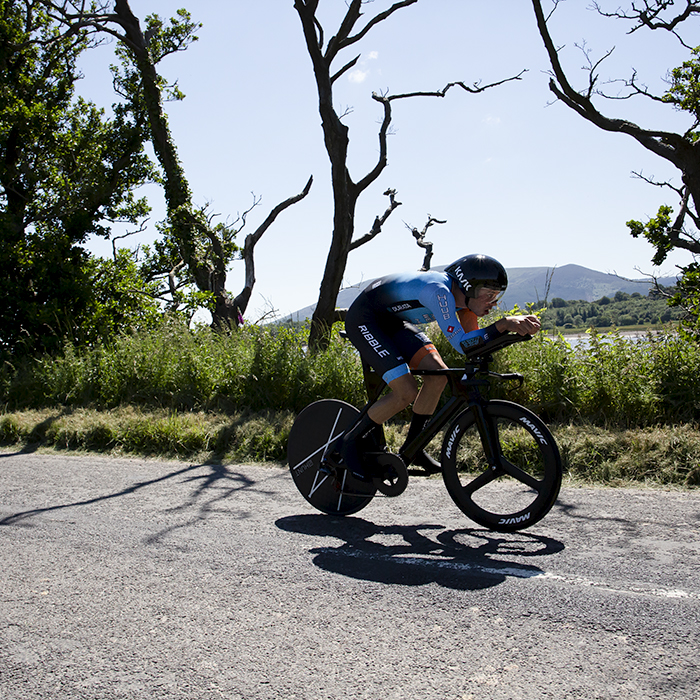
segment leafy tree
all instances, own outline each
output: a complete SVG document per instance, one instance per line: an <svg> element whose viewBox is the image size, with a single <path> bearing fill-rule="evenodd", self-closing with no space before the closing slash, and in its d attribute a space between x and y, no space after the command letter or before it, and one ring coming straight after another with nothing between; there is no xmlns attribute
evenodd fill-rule
<svg viewBox="0 0 700 700"><path fill-rule="evenodd" d="M29 0L0 0L0 264L4 272L0 280L0 346L4 352L42 350L55 348L63 335L78 339L94 299L93 271L83 245L90 235L109 235L109 222L135 223L149 211L145 200L135 198L133 190L153 176L150 163L143 151L143 122L125 106L117 105L111 119L89 102L75 96L75 84L79 77L75 61L90 44L84 35L60 35L56 23L39 3Z"/></svg>
<svg viewBox="0 0 700 700"><path fill-rule="evenodd" d="M111 338L123 333L156 328L162 318L162 310L158 300L160 283L144 274L144 266L140 264L135 254L128 250L122 248L115 253L114 259L90 258L87 265L93 292L85 312L85 320L82 341L88 343Z"/></svg>
<svg viewBox="0 0 700 700"><path fill-rule="evenodd" d="M118 85L124 94L140 105L147 121L149 137L163 172L163 184L167 209L167 221L163 229L166 242L148 264L161 264L161 272L171 279L180 278L174 286L177 290L192 281L202 293L199 298L208 300L215 327L225 328L238 325L247 306L255 282L254 265L254 247L280 213L307 195L312 183L311 177L302 191L274 207L259 228L247 236L241 250L234 239L241 230L221 223L214 225L204 208L196 206L170 130L163 106L164 95L179 99L183 96L177 88L169 89L163 77L158 74L156 67L161 60L172 53L185 50L197 38L196 32L201 25L193 22L189 13L182 8L167 24L156 14L147 16L145 32L127 0L99 1L88 6L79 0L59 2L42 0L55 17L66 25L68 35L96 32L113 36L120 42L119 54L123 61L123 68ZM240 256L245 260L245 282L242 292L234 297L226 290L227 270L231 262Z"/></svg>

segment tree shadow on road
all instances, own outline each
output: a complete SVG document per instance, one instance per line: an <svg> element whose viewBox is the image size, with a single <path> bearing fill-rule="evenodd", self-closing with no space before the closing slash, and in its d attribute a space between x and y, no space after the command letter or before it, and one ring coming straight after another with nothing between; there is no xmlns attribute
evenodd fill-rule
<svg viewBox="0 0 700 700"><path fill-rule="evenodd" d="M74 508L94 505L134 494L167 481L179 479L179 483L191 483L194 487L184 502L179 505L166 507L166 512L183 512L196 510L196 515L183 524L177 524L177 529L204 519L217 509L217 505L229 497L236 491L258 487L257 482L244 474L219 464L195 464L186 466L148 480L135 482L127 487L120 490L86 499L54 504L13 513L0 518L0 526L17 525L27 525L31 519L44 514ZM166 535L167 531L160 534Z"/></svg>
<svg viewBox="0 0 700 700"><path fill-rule="evenodd" d="M186 500L165 510L169 513L179 513L191 515L187 519L173 524L148 537L145 541L150 544L163 540L175 532L186 528L217 514L243 519L247 516L248 510L235 510L235 502L231 500L241 490L254 490L257 494L271 496L275 491L263 488L262 484L268 479L257 481L238 471L234 471L219 463L209 464L198 467L206 466L207 472L189 475L182 482L190 484L194 487ZM285 476L285 472L270 472L271 479Z"/></svg>
<svg viewBox="0 0 700 700"><path fill-rule="evenodd" d="M525 557L553 555L564 550L564 544L552 538L524 533L497 533L479 529L447 530L436 524L380 526L358 517L337 517L313 514L286 517L277 521L276 525L283 530L307 535L332 537L341 540L341 545L311 548L313 563L323 570L357 579L384 583L417 586L434 582L444 587L465 590L478 590L501 584L510 577L529 578L545 575L538 566L524 564L520 560Z"/></svg>

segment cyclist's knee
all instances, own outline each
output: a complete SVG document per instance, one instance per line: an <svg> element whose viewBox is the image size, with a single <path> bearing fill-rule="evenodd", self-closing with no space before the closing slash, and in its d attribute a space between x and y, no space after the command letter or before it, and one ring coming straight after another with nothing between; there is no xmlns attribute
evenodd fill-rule
<svg viewBox="0 0 700 700"><path fill-rule="evenodd" d="M410 405L416 399L419 389L415 379L412 375L406 374L389 383L389 386L395 397L396 402L403 404L404 408Z"/></svg>

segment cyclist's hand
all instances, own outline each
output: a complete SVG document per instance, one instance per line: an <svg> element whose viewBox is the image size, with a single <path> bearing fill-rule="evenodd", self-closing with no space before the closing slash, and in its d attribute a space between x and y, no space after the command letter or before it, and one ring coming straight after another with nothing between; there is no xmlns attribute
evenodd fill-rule
<svg viewBox="0 0 700 700"><path fill-rule="evenodd" d="M514 316L503 318L505 328L498 328L499 331L504 331L516 333L521 336L528 335L532 335L538 332L541 327L540 321L535 315L526 315L524 316Z"/></svg>

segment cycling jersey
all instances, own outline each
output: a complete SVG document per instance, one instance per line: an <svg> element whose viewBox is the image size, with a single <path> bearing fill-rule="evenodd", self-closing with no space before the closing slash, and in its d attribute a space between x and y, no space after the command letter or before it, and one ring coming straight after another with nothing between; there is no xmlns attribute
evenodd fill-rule
<svg viewBox="0 0 700 700"><path fill-rule="evenodd" d="M415 367L426 351L435 351L428 337L414 326L437 321L441 330L456 350L463 353L462 342L465 346L486 341L500 334L494 326L479 330L476 316L468 309L457 309L451 289L452 279L444 272L429 271L393 275L381 278L367 286L351 306L346 317L346 332L365 360L381 374L386 382L410 372L409 364Z"/></svg>

